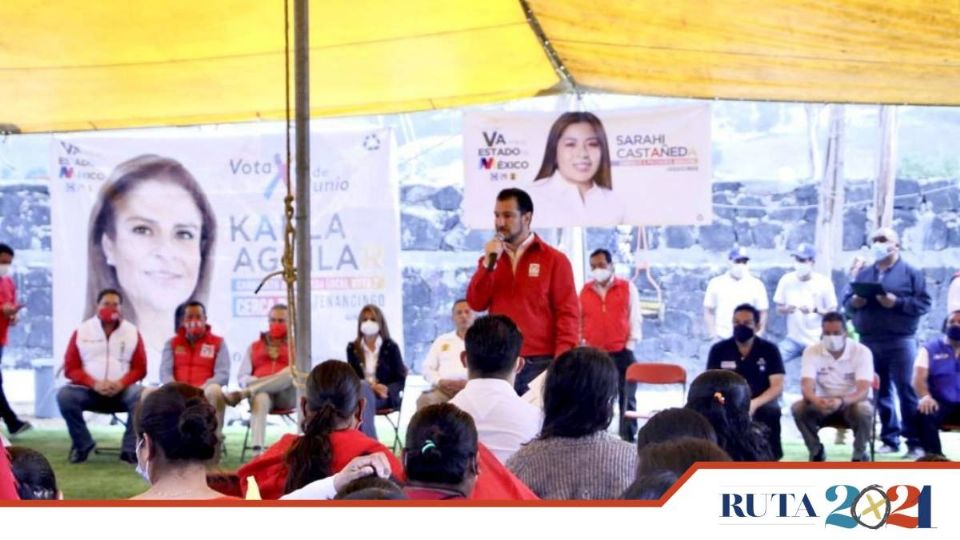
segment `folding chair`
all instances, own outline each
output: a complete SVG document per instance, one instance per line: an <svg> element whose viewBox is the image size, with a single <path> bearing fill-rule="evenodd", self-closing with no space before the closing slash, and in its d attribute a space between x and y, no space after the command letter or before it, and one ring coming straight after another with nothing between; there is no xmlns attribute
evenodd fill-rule
<svg viewBox="0 0 960 540"><path fill-rule="evenodd" d="M875 443L877 416L878 394L880 383L879 376L875 374L871 385L872 391L871 403L873 407L873 411L871 425L871 431L869 441L870 458L871 462L875 461ZM845 422L842 417L838 417L831 421L826 423L820 427L825 427L852 429L852 426Z"/></svg>
<svg viewBox="0 0 960 540"><path fill-rule="evenodd" d="M287 424L295 424L296 422L292 415L296 412L296 408L273 408L268 414L268 416L280 416ZM251 450L255 447L248 445L250 435L252 414L245 422L246 428L240 459L241 464L245 462L245 455L247 450Z"/></svg>
<svg viewBox="0 0 960 540"><path fill-rule="evenodd" d="M396 407L382 408L376 410L376 416L383 416L391 426L394 434L394 440L392 446L392 450L395 454L399 448L402 447L400 439L400 431L402 410L403 394L402 390L399 395L401 404ZM393 415L396 414L396 419L394 420Z"/></svg>
<svg viewBox="0 0 960 540"><path fill-rule="evenodd" d="M625 377L627 383L662 385L669 385L678 384L682 386L681 405L684 401L687 388L687 372L681 365L670 363L636 363L628 367ZM648 419L651 415L644 415L637 411L624 411L624 417L635 419Z"/></svg>
<svg viewBox="0 0 960 540"><path fill-rule="evenodd" d="M124 410L111 412L107 411L89 411L99 414L110 414L111 418L109 424L111 426L120 425L126 428L126 422L116 415L120 413L126 413L125 408ZM102 447L96 446L93 452L96 455L119 455L122 451L121 447Z"/></svg>

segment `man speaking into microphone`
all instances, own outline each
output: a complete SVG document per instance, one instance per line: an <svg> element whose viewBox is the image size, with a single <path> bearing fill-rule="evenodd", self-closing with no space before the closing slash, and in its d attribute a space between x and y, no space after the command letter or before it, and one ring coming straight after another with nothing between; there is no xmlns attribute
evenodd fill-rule
<svg viewBox="0 0 960 540"><path fill-rule="evenodd" d="M494 211L496 236L486 244L485 251L471 280L467 292L467 301L472 309L510 317L518 326L523 336L523 344L520 353L524 360L515 380L515 389L521 395L526 392L529 382L546 369L553 358L576 346L579 340L579 305L570 262L564 254L549 245L531 231L533 204L529 195L523 190L509 187L498 194Z"/></svg>

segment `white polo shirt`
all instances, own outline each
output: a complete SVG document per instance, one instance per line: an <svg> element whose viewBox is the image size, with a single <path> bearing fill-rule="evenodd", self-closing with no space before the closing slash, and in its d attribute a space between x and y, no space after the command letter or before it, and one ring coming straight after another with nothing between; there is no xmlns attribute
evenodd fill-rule
<svg viewBox="0 0 960 540"><path fill-rule="evenodd" d="M539 433L542 422L542 413L538 408L523 400L516 392L513 385L501 379L481 379L470 379L466 386L449 402L472 416L478 432L480 442L487 446L497 457L503 463L519 449L521 445L533 439Z"/></svg>
<svg viewBox="0 0 960 540"><path fill-rule="evenodd" d="M423 375L427 382L433 385L444 379L467 380L467 371L461 360L461 354L465 349L464 340L454 331L438 336L434 341L425 358L422 368Z"/></svg>
<svg viewBox="0 0 960 540"><path fill-rule="evenodd" d="M826 397L841 397L855 391L857 381L865 381L872 384L874 376L873 358L870 350L866 346L847 338L844 350L839 358L834 358L819 342L806 348L803 353L801 363L801 378L815 379L817 396Z"/></svg>
<svg viewBox="0 0 960 540"><path fill-rule="evenodd" d="M704 307L714 309L715 317L715 332L722 340L732 336L733 328L732 322L734 309L741 304L750 304L760 311L765 311L769 307L767 294L763 282L759 279L746 273L741 279L736 280L727 272L713 278L708 283L703 303Z"/></svg>
<svg viewBox="0 0 960 540"><path fill-rule="evenodd" d="M787 337L808 346L819 341L821 333L821 319L825 312L836 309L837 305L837 297L832 283L827 277L815 272L810 274L809 279L801 280L795 271L783 275L778 284L773 297L774 304L809 308L811 312L806 314L798 309L786 316L787 330ZM815 307L818 313L812 312Z"/></svg>

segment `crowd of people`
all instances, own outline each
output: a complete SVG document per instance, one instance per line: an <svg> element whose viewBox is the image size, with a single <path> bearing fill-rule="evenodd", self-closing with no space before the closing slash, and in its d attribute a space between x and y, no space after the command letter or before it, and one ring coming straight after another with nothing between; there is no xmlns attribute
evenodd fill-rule
<svg viewBox="0 0 960 540"><path fill-rule="evenodd" d="M504 189L496 199L495 236L486 246L464 296L452 305L453 331L438 337L421 365L430 388L419 397L398 457L377 440L374 412L400 409L408 373L398 345L391 338L383 311L371 304L358 313L356 336L347 343L344 358L316 364L304 381L304 394L298 403L286 336L287 307L277 304L268 311L267 330L248 346L239 374L240 390L229 390L229 354L224 339L214 334L202 302L191 300L178 309L176 334L168 339L161 356L161 387L143 388L148 358L139 329L124 317L124 297L118 289L104 288L94 297L94 315L81 323L69 340L63 365L68 382L56 396L71 438L70 463L83 463L97 446L84 422L83 411L129 414L119 459L133 464L149 486L140 499L210 499L236 497L319 499L657 499L697 461L770 461L782 459L781 404L787 367L798 358L802 397L789 408L813 462L827 459L818 431L826 426L854 431L852 461L870 461L876 409L882 423L878 453L895 453L905 439L907 460L942 454L939 426L960 420L960 310L952 311L943 326L943 336L916 348L916 330L931 304L922 273L900 258L897 233L885 227L870 235L876 262L857 268L839 301L830 279L813 271L816 250L804 244L792 252L797 267L781 278L772 301L787 321L787 335L778 345L764 338L769 306L762 282L750 275L748 251L738 246L729 253L730 269L709 281L703 305L705 329L714 340L703 372L691 383L684 408L659 411L640 428L627 412L636 408L636 389L625 378L643 336L638 291L632 283L615 275L611 253L600 248L590 255L591 279L577 292L569 259L531 231L534 204L524 190ZM0 452L0 497L59 498L53 471L42 455L25 447ZM221 455L225 407L250 403L253 458L234 472L210 471ZM16 292L6 272L14 250L0 244L0 356L8 326L17 322ZM266 415L278 409L302 412L301 435L287 434L269 447L265 440ZM0 378L0 412L12 437L30 428L13 413L4 397Z"/></svg>

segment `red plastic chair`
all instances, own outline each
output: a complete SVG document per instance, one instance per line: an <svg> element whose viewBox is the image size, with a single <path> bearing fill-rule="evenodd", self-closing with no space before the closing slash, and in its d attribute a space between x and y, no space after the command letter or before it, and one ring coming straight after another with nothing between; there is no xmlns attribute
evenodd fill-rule
<svg viewBox="0 0 960 540"><path fill-rule="evenodd" d="M628 367L625 377L626 382L640 384L667 385L678 384L682 386L681 403L683 403L687 389L687 372L681 365L669 363L636 363ZM624 411L624 417L638 419L646 419L651 415L644 415L637 411Z"/></svg>

